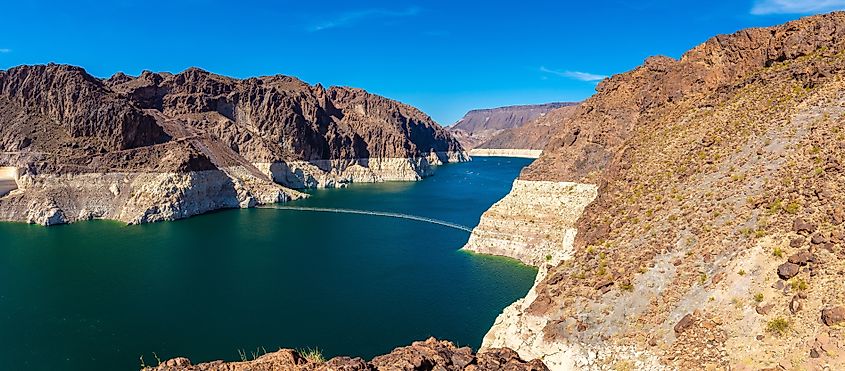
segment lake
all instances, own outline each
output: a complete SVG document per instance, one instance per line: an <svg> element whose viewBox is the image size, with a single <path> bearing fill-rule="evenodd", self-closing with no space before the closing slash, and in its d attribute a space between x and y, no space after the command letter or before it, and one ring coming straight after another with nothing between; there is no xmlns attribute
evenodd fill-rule
<svg viewBox="0 0 845 371"><path fill-rule="evenodd" d="M0 363L8 370L138 370L142 355L147 364L181 355L197 363L217 359L240 360L239 351L248 355L285 348L320 348L327 358L336 355L371 357L431 336L478 348L484 335L502 309L528 292L538 271L510 259L476 255L459 251L470 235L464 231L426 222L378 216L258 208L220 211L179 221L133 226L107 221L92 221L48 228L16 223L0 223ZM293 206L385 211L433 218L471 227L476 226L482 213L509 191L512 181L531 160L491 157L438 167L436 175L419 182L352 185L348 188L311 191L311 198L286 204Z"/></svg>

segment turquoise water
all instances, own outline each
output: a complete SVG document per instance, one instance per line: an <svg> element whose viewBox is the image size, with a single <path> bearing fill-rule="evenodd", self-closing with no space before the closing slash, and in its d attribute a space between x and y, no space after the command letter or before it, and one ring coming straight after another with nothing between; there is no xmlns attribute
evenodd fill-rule
<svg viewBox="0 0 845 371"><path fill-rule="evenodd" d="M6 370L137 370L142 355L148 364L155 364L155 354L162 359L185 355L196 362L218 359L239 360L239 349L249 357L258 349L319 347L326 356L341 355L371 357L432 335L476 348L500 311L527 292L537 271L508 259L474 255L457 251L469 239L466 232L423 222L384 217L267 209L221 211L180 221L134 226L105 221L94 221L47 228L13 223L0 223L0 360ZM290 205L387 211L435 218L474 227L484 210L506 194L515 176L530 160L503 158L477 158L474 162L440 167L435 176L420 182L353 185L347 189L313 191L313 197Z"/></svg>

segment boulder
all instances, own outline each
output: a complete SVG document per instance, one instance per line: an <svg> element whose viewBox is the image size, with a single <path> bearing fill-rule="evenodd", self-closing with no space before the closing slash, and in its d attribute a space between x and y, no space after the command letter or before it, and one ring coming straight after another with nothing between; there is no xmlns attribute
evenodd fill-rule
<svg viewBox="0 0 845 371"><path fill-rule="evenodd" d="M831 326L837 325L845 322L845 306L835 306L831 307L822 310L821 318L826 325Z"/></svg>
<svg viewBox="0 0 845 371"><path fill-rule="evenodd" d="M681 318L681 319L674 327L674 332L679 335L681 334L689 328L693 323L693 316L692 314L688 314Z"/></svg>
<svg viewBox="0 0 845 371"><path fill-rule="evenodd" d="M804 237L799 236L795 238L793 238L790 242L790 247L797 248L802 247L806 240Z"/></svg>
<svg viewBox="0 0 845 371"><path fill-rule="evenodd" d="M823 234L819 232L812 235L811 242L816 245L823 244L827 243L828 241L827 237Z"/></svg>
<svg viewBox="0 0 845 371"><path fill-rule="evenodd" d="M780 278L787 280L795 276L799 273L799 266L796 264L787 262L779 266L777 271Z"/></svg>
<svg viewBox="0 0 845 371"><path fill-rule="evenodd" d="M831 213L831 220L834 225L841 225L844 221L845 223L845 208L841 207L835 207Z"/></svg>
<svg viewBox="0 0 845 371"><path fill-rule="evenodd" d="M755 309L758 314L762 315L766 315L773 309L774 305L765 303L761 303L757 305Z"/></svg>
<svg viewBox="0 0 845 371"><path fill-rule="evenodd" d="M797 295L792 298L790 302L789 307L791 313L794 314L798 313L799 311L803 309L803 303L799 298Z"/></svg>
<svg viewBox="0 0 845 371"><path fill-rule="evenodd" d="M796 218L793 223L793 231L797 233L804 233L809 234L814 232L818 229L816 225L808 222L801 218Z"/></svg>
<svg viewBox="0 0 845 371"><path fill-rule="evenodd" d="M803 250L799 252L792 255L788 258L789 263L797 264L801 266L805 265L813 258L813 254L808 250Z"/></svg>

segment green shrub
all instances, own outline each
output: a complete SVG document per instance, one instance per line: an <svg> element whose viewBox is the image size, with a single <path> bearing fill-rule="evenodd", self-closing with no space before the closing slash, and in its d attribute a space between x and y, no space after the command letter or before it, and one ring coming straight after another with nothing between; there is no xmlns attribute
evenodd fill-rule
<svg viewBox="0 0 845 371"><path fill-rule="evenodd" d="M789 330L791 326L790 322L786 319L782 317L778 317L771 320L767 323L767 331L778 336L782 336L786 334Z"/></svg>
<svg viewBox="0 0 845 371"><path fill-rule="evenodd" d="M808 287L808 283L804 280L800 278L794 278L789 282L792 289L792 290L797 291L804 291L809 288Z"/></svg>
<svg viewBox="0 0 845 371"><path fill-rule="evenodd" d="M800 203L796 201L792 201L784 207L784 211L790 214L796 214L800 211L801 207Z"/></svg>
<svg viewBox="0 0 845 371"><path fill-rule="evenodd" d="M321 363L325 363L326 360L322 353L322 351L318 348L307 348L305 349L301 349L298 351L302 356L302 357L311 362L319 364Z"/></svg>

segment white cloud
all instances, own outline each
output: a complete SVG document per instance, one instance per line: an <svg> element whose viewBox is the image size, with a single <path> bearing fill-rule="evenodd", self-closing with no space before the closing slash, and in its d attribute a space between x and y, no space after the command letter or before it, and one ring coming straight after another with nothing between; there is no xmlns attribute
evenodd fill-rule
<svg viewBox="0 0 845 371"><path fill-rule="evenodd" d="M558 76L576 80L590 82L594 82L601 81L609 76L584 72L574 71L560 71L549 69L545 67L540 67L540 71L546 73L556 75Z"/></svg>
<svg viewBox="0 0 845 371"><path fill-rule="evenodd" d="M368 20L374 19L395 18L409 17L418 15L422 9L416 7L413 7L402 10L368 9L344 13L339 15L334 19L321 22L308 28L308 32L316 32L334 28L349 26Z"/></svg>
<svg viewBox="0 0 845 371"><path fill-rule="evenodd" d="M12 51L12 49L6 48L0 48L0 53L11 53Z"/></svg>
<svg viewBox="0 0 845 371"><path fill-rule="evenodd" d="M781 14L808 14L829 12L835 10L845 10L845 0L756 0L751 10L751 14L756 15Z"/></svg>

